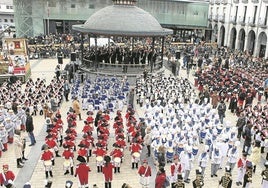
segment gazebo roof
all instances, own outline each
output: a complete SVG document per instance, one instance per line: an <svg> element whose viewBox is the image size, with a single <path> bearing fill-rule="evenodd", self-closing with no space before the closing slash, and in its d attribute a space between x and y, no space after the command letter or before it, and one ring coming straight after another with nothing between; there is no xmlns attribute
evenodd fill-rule
<svg viewBox="0 0 268 188"><path fill-rule="evenodd" d="M150 14L142 9L138 8L139 7L134 6L133 0L114 0L114 5L106 7L98 11L88 18L88 19L84 24L80 25L73 25L72 28L77 31L84 33L89 33L98 35L115 36L164 36L170 34L172 34L172 30L163 28L155 18ZM123 1L125 3L119 3Z"/></svg>

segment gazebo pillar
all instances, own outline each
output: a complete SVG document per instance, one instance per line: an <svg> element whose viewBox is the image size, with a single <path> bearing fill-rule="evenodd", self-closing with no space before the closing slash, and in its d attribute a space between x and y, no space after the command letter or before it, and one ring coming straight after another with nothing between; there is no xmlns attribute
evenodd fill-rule
<svg viewBox="0 0 268 188"><path fill-rule="evenodd" d="M83 64L84 63L83 58L84 60L83 56L84 58L84 33L81 33L81 43L80 47L81 53L81 64Z"/></svg>
<svg viewBox="0 0 268 188"><path fill-rule="evenodd" d="M165 38L163 35L162 40L162 47L161 60L161 69L163 67L163 63L164 49Z"/></svg>
<svg viewBox="0 0 268 188"><path fill-rule="evenodd" d="M152 53L151 62L150 60L151 66L150 64L151 68L151 74L153 72L153 68L154 64L153 59L154 53L155 41L155 37L153 37L152 40Z"/></svg>
<svg viewBox="0 0 268 188"><path fill-rule="evenodd" d="M95 36L94 40L95 38L95 55L94 66L96 72L98 68L98 64L97 53L97 36Z"/></svg>

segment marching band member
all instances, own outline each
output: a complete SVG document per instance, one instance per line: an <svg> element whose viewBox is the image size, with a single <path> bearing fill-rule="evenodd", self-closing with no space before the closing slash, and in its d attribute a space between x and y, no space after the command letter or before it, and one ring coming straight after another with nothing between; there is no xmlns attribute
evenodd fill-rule
<svg viewBox="0 0 268 188"><path fill-rule="evenodd" d="M96 143L97 148L94 152L93 150L93 154L97 155L96 156L96 162L97 168L97 172L102 172L102 167L104 160L103 162L103 158L106 154L106 151L100 143Z"/></svg>
<svg viewBox="0 0 268 188"><path fill-rule="evenodd" d="M262 176L262 184L261 182L262 187L260 188L267 188L268 186L268 162L267 160L264 164L265 168L262 172L261 174Z"/></svg>
<svg viewBox="0 0 268 188"><path fill-rule="evenodd" d="M232 184L232 180L231 175L232 177L231 172L231 168L228 166L226 166L225 169L225 175L221 177L221 180L219 181L219 185L222 185L223 188L231 188Z"/></svg>
<svg viewBox="0 0 268 188"><path fill-rule="evenodd" d="M244 152L242 155L242 157L240 157L237 163L238 171L237 180L236 184L237 186L242 185L243 178L246 172L246 165L248 161L247 158L247 153Z"/></svg>
<svg viewBox="0 0 268 188"><path fill-rule="evenodd" d="M7 145L8 139L7 140L8 134L5 127L1 122L0 124L0 136L1 142L0 147L1 153L0 151L0 156L2 156L2 151L4 152L8 150L8 143Z"/></svg>
<svg viewBox="0 0 268 188"><path fill-rule="evenodd" d="M237 147L240 145L240 141L236 141L234 145L233 145L231 149L230 148L227 154L227 164L230 168L230 171L232 171L235 166L237 162L238 156L238 151Z"/></svg>
<svg viewBox="0 0 268 188"><path fill-rule="evenodd" d="M178 175L182 173L182 166L180 162L179 161L179 157L176 155L175 154L173 162L170 167L171 175L171 176L170 180L172 188L176 188L176 186L175 185L178 180Z"/></svg>
<svg viewBox="0 0 268 188"><path fill-rule="evenodd" d="M104 155L104 160L105 162L102 167L102 171L104 175L105 184L105 188L112 188L111 183L111 182L113 178L113 171L114 165L109 161L111 161L111 157L106 155L105 157Z"/></svg>
<svg viewBox="0 0 268 188"><path fill-rule="evenodd" d="M15 177L14 173L10 170L9 169L9 165L5 164L3 166L3 171L4 172L0 173L0 185L2 186L4 185L6 187L13 187L13 182L15 178Z"/></svg>
<svg viewBox="0 0 268 188"><path fill-rule="evenodd" d="M252 172L253 174L252 169L252 163L249 161L247 161L246 166L246 170L245 174L243 178L244 178L243 184L243 188L247 188L251 187L252 181Z"/></svg>
<svg viewBox="0 0 268 188"><path fill-rule="evenodd" d="M73 151L67 146L69 145L64 145L66 146L62 146L64 147L64 152L63 150L62 156L64 159L64 161L63 166L65 171L64 175L70 174L69 173L69 169L71 173L72 176L74 174L73 165L74 165L73 161L74 155Z"/></svg>
<svg viewBox="0 0 268 188"><path fill-rule="evenodd" d="M4 125L8 134L8 143L13 143L14 136L15 124L11 121L10 117L7 117L5 120Z"/></svg>
<svg viewBox="0 0 268 188"><path fill-rule="evenodd" d="M134 138L133 141L129 148L132 156L132 169L134 169L135 165L137 169L138 168L138 164L140 160L140 155L142 148L142 147L139 143L138 144Z"/></svg>
<svg viewBox="0 0 268 188"><path fill-rule="evenodd" d="M75 177L78 176L79 182L79 188L85 187L83 188L89 188L88 181L89 172L91 171L90 167L86 164L86 161L84 157L79 156L78 155L77 160L81 163L76 166Z"/></svg>
<svg viewBox="0 0 268 188"><path fill-rule="evenodd" d="M209 146L207 145L205 145L205 148L203 152L199 155L198 160L199 166L201 169L201 173L203 177L204 175L205 169L206 169L209 158Z"/></svg>
<svg viewBox="0 0 268 188"><path fill-rule="evenodd" d="M79 144L83 144L87 150L87 156L86 154L87 159L87 163L89 161L89 157L91 157L92 153L92 149L94 145L94 138L92 136L92 132L87 133L89 134L84 134L82 138L82 139Z"/></svg>
<svg viewBox="0 0 268 188"><path fill-rule="evenodd" d="M122 161L123 153L121 148L115 143L112 145L114 146L114 150L110 153L111 158L112 157L114 164L114 173L118 172L119 174L120 172L120 165Z"/></svg>
<svg viewBox="0 0 268 188"><path fill-rule="evenodd" d="M193 188L202 188L204 186L204 182L203 177L201 173L201 171L202 170L198 169L196 171L196 179L192 182L193 184Z"/></svg>
<svg viewBox="0 0 268 188"><path fill-rule="evenodd" d="M186 145L185 150L186 151L181 152L180 155L181 162L183 171L185 175L184 176L184 182L186 183L190 183L190 179L189 178L190 172L193 166L193 162L194 158L192 154L192 147L188 145Z"/></svg>
<svg viewBox="0 0 268 188"><path fill-rule="evenodd" d="M139 168L138 173L140 176L141 180L140 181L141 186L142 184L142 188L149 188L150 178L152 174L151 169L152 168L148 165L148 161L145 159L144 159L141 166Z"/></svg>
<svg viewBox="0 0 268 188"><path fill-rule="evenodd" d="M212 152L211 161L211 177L215 176L216 178L217 176L217 172L219 168L221 162L222 154L219 148L217 147L219 146L215 146Z"/></svg>
<svg viewBox="0 0 268 188"><path fill-rule="evenodd" d="M46 140L47 138L46 142L45 142L48 147L55 152L56 156L57 157L61 157L59 154L59 149L56 141L54 140L52 135L50 134L46 136Z"/></svg>
<svg viewBox="0 0 268 188"><path fill-rule="evenodd" d="M88 151L85 145L80 143L78 146L79 147L80 147L77 152L78 156L81 156L85 158L86 160L88 153Z"/></svg>
<svg viewBox="0 0 268 188"><path fill-rule="evenodd" d="M16 113L16 115L20 123L20 129L24 131L25 131L26 115L25 111L23 110L21 105L18 105L17 115Z"/></svg>
<svg viewBox="0 0 268 188"><path fill-rule="evenodd" d="M41 156L41 161L42 159L45 169L46 180L47 178L48 180L48 174L50 174L50 177L53 177L52 170L52 166L54 166L54 158L53 154L49 149L49 148L45 143L42 147L42 150L44 150Z"/></svg>

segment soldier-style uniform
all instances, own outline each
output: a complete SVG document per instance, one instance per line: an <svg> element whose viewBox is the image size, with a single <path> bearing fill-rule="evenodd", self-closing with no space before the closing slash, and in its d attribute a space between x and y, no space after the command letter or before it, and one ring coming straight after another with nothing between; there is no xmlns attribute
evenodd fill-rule
<svg viewBox="0 0 268 188"><path fill-rule="evenodd" d="M268 161L266 161L264 165L265 166L265 170L263 170L261 174L263 179L262 180L262 184L261 182L262 188L264 188L268 187Z"/></svg>
<svg viewBox="0 0 268 188"><path fill-rule="evenodd" d="M180 174L178 174L178 179L176 183L174 183L174 187L177 188L185 188L185 184L184 184L182 175Z"/></svg>
<svg viewBox="0 0 268 188"><path fill-rule="evenodd" d="M252 162L248 161L246 165L246 172L244 176L243 188L249 188L252 183L252 172L253 174L252 169Z"/></svg>
<svg viewBox="0 0 268 188"><path fill-rule="evenodd" d="M231 188L232 184L231 172L231 168L228 166L225 167L225 172L226 172L224 176L222 176L220 182L219 180L219 185L222 185L223 188Z"/></svg>
<svg viewBox="0 0 268 188"><path fill-rule="evenodd" d="M204 185L203 177L201 173L201 169L197 169L196 172L196 178L193 182L193 188L202 188Z"/></svg>

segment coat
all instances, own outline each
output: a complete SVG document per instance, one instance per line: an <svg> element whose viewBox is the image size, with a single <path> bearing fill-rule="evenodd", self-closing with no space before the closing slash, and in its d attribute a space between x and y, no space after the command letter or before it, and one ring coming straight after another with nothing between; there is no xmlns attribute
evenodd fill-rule
<svg viewBox="0 0 268 188"><path fill-rule="evenodd" d="M86 163L81 163L77 165L76 169L75 176L78 176L80 184L83 185L87 185L88 183L88 179L90 168Z"/></svg>
<svg viewBox="0 0 268 188"><path fill-rule="evenodd" d="M23 145L23 141L20 136L20 135L15 134L14 137L14 150L16 159L20 158L22 157Z"/></svg>
<svg viewBox="0 0 268 188"><path fill-rule="evenodd" d="M15 177L14 173L11 171L7 171L6 173L1 173L0 174L0 185L4 185L4 182L5 184L8 180L10 180L14 181ZM4 179L3 174L5 175L5 177ZM6 178L6 182L5 181Z"/></svg>
<svg viewBox="0 0 268 188"><path fill-rule="evenodd" d="M156 175L155 184L155 188L165 188L164 183L165 183L166 175L165 173L160 173Z"/></svg>
<svg viewBox="0 0 268 188"><path fill-rule="evenodd" d="M102 169L102 171L104 175L105 182L111 182L113 179L113 171L114 165L112 163L108 163L107 166L105 163Z"/></svg>
<svg viewBox="0 0 268 188"><path fill-rule="evenodd" d="M252 150L252 152L250 156L249 157L249 162L250 160L253 164L254 162L254 165L258 165L260 163L261 155L261 148L259 147L254 147Z"/></svg>
<svg viewBox="0 0 268 188"><path fill-rule="evenodd" d="M33 119L31 115L27 114L26 123L25 122L26 127L26 131L29 132L33 132L34 128L33 123Z"/></svg>
<svg viewBox="0 0 268 188"><path fill-rule="evenodd" d="M73 110L75 111L75 115L76 113L77 115L81 113L80 110L80 105L78 100L74 100L72 104L73 106Z"/></svg>

